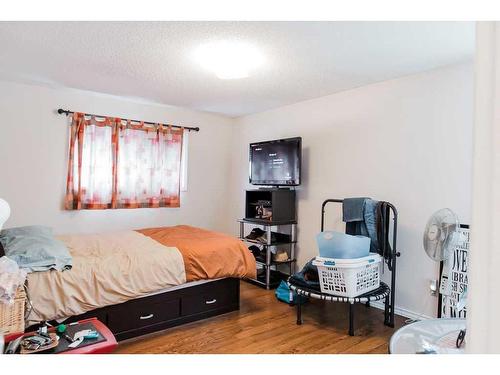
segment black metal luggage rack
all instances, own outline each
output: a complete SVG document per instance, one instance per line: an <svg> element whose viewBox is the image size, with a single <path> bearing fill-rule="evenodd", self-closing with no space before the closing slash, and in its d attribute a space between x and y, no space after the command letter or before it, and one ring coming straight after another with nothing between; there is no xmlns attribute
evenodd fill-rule
<svg viewBox="0 0 500 375"><path fill-rule="evenodd" d="M294 285L289 281L290 289L294 291L299 295L331 302L338 302L349 303L349 335L354 336L354 303L365 303L368 307L371 301L375 301L384 300L385 307L384 312L384 324L394 328L395 285L396 281L396 259L401 255L397 250L397 228L398 212L394 205L388 202L385 202L392 212L393 225L392 246L392 250L388 256L382 261L387 265L391 275L391 283L390 287L381 281L379 288L365 294L355 297L348 297L338 296L322 293L318 291ZM321 232L324 231L325 206L329 203L338 203L343 204L343 199L327 199L322 203ZM297 325L302 324L301 303L301 299L297 298Z"/></svg>

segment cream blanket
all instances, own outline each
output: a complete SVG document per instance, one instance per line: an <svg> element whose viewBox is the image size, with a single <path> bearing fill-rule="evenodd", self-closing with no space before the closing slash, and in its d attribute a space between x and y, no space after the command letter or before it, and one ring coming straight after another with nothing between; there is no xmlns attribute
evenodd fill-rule
<svg viewBox="0 0 500 375"><path fill-rule="evenodd" d="M73 258L73 266L71 270L60 272L56 271L36 272L28 274L28 290L33 309L28 318L28 325L44 320L60 319L79 314L101 307L120 303L186 282L185 269L181 253L174 247L167 247L144 235L134 231L123 232L60 236L57 238L67 245Z"/></svg>

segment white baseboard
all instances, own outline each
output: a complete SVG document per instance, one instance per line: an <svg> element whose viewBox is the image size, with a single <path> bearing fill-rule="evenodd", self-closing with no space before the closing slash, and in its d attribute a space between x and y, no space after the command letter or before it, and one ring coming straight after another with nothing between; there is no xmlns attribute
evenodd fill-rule
<svg viewBox="0 0 500 375"><path fill-rule="evenodd" d="M433 317L407 310L408 309L398 308L400 307L395 307L394 312L398 315L415 320L421 320L432 319ZM385 309L384 303L380 301L375 301L370 303L370 306L383 310Z"/></svg>

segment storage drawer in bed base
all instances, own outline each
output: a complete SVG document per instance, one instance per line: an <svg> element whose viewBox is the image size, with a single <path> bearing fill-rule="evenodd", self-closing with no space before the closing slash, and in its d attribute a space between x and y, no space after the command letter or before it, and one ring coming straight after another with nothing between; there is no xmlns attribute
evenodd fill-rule
<svg viewBox="0 0 500 375"><path fill-rule="evenodd" d="M78 316L71 317L67 322L75 321L90 317L96 317L108 326L118 341L162 330L183 324L231 312L239 309L239 301L240 291L239 279L226 278L158 294L133 300L120 304L97 309Z"/></svg>
<svg viewBox="0 0 500 375"><path fill-rule="evenodd" d="M184 324L216 316L238 310L240 305L229 305L215 310L211 310L201 313L185 316L180 317L152 325L147 326L142 328L122 332L114 333L117 341L120 341L143 335L164 330L170 328Z"/></svg>

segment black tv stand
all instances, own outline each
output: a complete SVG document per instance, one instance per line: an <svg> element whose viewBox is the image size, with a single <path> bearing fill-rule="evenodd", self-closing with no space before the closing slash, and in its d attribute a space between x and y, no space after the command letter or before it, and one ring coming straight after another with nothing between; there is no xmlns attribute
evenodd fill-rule
<svg viewBox="0 0 500 375"><path fill-rule="evenodd" d="M270 188L263 188L248 190L246 191L245 208L245 219L262 219L270 221L280 222L295 221L296 219L296 209L295 205L296 191L289 189L278 189L274 187Z"/></svg>
<svg viewBox="0 0 500 375"><path fill-rule="evenodd" d="M261 253L256 257L257 269L257 278L248 280L267 289L276 288L282 280L286 280L295 270L295 249L297 228L296 213L296 191L290 187L282 188L274 186L260 188L246 191L245 210L245 218L238 220L240 224L239 238L251 245L261 247ZM266 236L257 240L247 238L247 233L255 226L261 226ZM277 252L278 249L287 251L288 259L282 260L274 259L272 254ZM288 272L283 272L286 267ZM263 271L259 275L259 270Z"/></svg>
<svg viewBox="0 0 500 375"><path fill-rule="evenodd" d="M297 230L295 221L290 222L257 221L249 219L238 219L240 226L239 238L250 246L261 248L259 256L254 255L256 260L257 270L256 278L246 278L245 280L251 283L265 288L269 290L278 287L282 280L287 280L289 276L295 272L296 257L295 252ZM250 231L248 230L257 226L261 226L265 233L265 243L258 240L248 239L245 234ZM281 249L286 251L289 259L280 260L272 258L277 249ZM277 232L273 232L273 227L275 227Z"/></svg>

